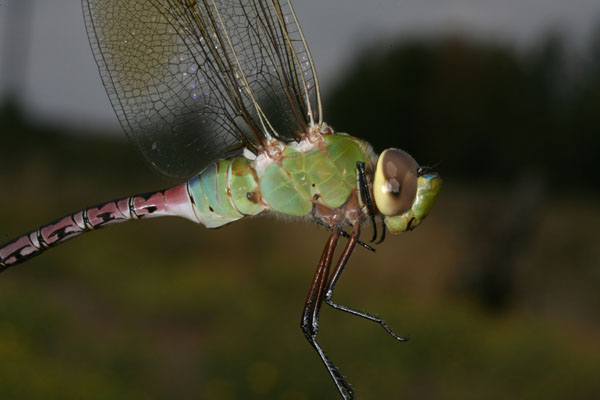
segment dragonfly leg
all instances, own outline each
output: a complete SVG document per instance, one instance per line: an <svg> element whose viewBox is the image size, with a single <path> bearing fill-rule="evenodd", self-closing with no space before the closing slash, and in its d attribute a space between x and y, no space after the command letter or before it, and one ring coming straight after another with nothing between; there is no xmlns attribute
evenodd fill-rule
<svg viewBox="0 0 600 400"><path fill-rule="evenodd" d="M331 231L333 230L332 226L328 224L327 224L319 219L314 219L313 221L318 225L322 226L326 228ZM376 249L369 245L359 240L358 239L357 243L366 249L373 252L376 252ZM347 238L351 236L342 229L339 230L340 235L346 238Z"/></svg>
<svg viewBox="0 0 600 400"><path fill-rule="evenodd" d="M353 230L338 262L335 267L325 293L324 299L326 303L335 309L349 313L374 322L380 325L386 332L399 341L407 341L408 337L398 335L378 316L364 312L342 305L333 302L332 299L335 287L355 246L358 240L360 233L360 227L358 223L353 226Z"/></svg>
<svg viewBox="0 0 600 400"><path fill-rule="evenodd" d="M319 355L327 369L341 395L345 400L349 400L354 398L353 390L334 364L327 356L319 344L316 339L319 327L319 317L321 305L324 297L325 290L334 253L340 234L340 227L334 226L331 234L323 251L313 279L311 285L303 311L301 321L301 328L306 338Z"/></svg>
<svg viewBox="0 0 600 400"><path fill-rule="evenodd" d="M370 190L367 182L365 170L365 166L364 162L358 161L356 163L358 179L358 187L361 199L367 206L369 214L373 227L373 236L370 242L374 242L377 238L377 227L375 219L375 214L373 204L370 193Z"/></svg>
<svg viewBox="0 0 600 400"><path fill-rule="evenodd" d="M386 229L383 215L380 214L380 218L382 230L382 233L380 239L376 242L374 243L377 245L382 243L385 239L385 235Z"/></svg>

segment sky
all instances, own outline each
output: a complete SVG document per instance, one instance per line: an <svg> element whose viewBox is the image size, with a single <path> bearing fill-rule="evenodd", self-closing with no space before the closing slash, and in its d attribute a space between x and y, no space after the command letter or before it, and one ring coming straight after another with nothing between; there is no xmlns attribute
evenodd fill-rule
<svg viewBox="0 0 600 400"><path fill-rule="evenodd" d="M554 28L566 33L574 43L584 43L593 27L600 24L600 0L369 0L295 0L294 5L316 63L324 95L344 68L360 50L382 38L387 40L417 35L439 35L451 32L463 32L482 37L498 38L524 47ZM10 86L15 89L29 116L41 122L64 123L76 126L90 124L117 131L118 123L102 86L88 43L79 0L0 0L0 102ZM27 1L31 1L31 15L30 24L14 10ZM25 49L23 58L15 48ZM7 64L7 58L19 61ZM13 65L13 70L7 69L7 65Z"/></svg>

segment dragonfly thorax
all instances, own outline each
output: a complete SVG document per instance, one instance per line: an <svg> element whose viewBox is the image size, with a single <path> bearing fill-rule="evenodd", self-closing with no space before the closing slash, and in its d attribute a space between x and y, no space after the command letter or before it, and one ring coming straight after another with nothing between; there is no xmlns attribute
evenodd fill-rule
<svg viewBox="0 0 600 400"><path fill-rule="evenodd" d="M363 141L343 133L335 133L325 124L302 136L302 140L284 145L283 151L275 156L265 153L259 154L253 163L259 183L262 200L269 210L286 215L319 218L328 223L357 222L362 218L362 209L357 198L357 177L356 162L362 162L370 166L370 170L374 170L374 162L370 146Z"/></svg>

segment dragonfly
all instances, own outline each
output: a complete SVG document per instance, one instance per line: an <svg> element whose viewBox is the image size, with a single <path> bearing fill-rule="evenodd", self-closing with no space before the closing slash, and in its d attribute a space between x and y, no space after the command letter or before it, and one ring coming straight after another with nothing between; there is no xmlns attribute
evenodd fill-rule
<svg viewBox="0 0 600 400"><path fill-rule="evenodd" d="M407 152L392 147L377 155L366 141L335 130L323 121L321 95L315 66L292 4L287 0L81 0L89 41L108 97L125 132L152 168L180 183L167 189L129 196L88 207L26 233L0 246L0 270L5 270L85 232L131 220L176 215L214 229L243 218L266 213L309 219L331 231L318 263L301 315L301 330L322 361L343 399L354 399L354 390L317 342L321 304L377 323L398 342L408 339L395 333L380 317L332 301L335 288L357 244L371 251L384 240L386 229L394 234L415 229L430 212L440 192L442 179L435 172L420 166ZM338 259L334 262L335 248L342 237L348 239ZM364 225L373 230L369 243L360 239Z"/></svg>

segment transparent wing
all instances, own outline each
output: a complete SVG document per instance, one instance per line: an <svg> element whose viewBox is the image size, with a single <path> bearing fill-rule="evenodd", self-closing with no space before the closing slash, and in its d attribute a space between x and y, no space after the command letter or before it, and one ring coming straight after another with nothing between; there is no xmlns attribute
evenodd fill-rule
<svg viewBox="0 0 600 400"><path fill-rule="evenodd" d="M312 60L291 4L283 0L82 0L88 36L105 87L116 114L129 137L139 148L150 165L169 177L186 178L198 172L207 164L229 150L245 146L256 152L272 137L285 141L297 140L311 125L321 123L321 105L317 79Z"/></svg>

